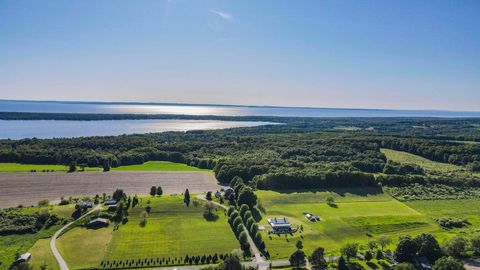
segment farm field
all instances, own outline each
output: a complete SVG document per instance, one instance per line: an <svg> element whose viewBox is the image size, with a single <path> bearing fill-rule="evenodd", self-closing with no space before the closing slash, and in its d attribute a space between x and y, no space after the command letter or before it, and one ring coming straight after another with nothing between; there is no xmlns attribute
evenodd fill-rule
<svg viewBox="0 0 480 270"><path fill-rule="evenodd" d="M332 192L306 192L282 193L271 191L257 191L258 196L267 212L260 224L267 224L266 218L281 217L287 217L294 226L303 226L304 231L287 237L274 235L269 236L265 230L262 235L272 259L286 259L295 249L295 243L299 240L303 241L305 253L309 254L318 246L324 247L327 253L338 252L343 244L355 242L365 244L370 240L383 236L388 236L395 242L400 235L415 235L426 231L445 238L449 234L440 227L425 208L417 205L408 205L398 201L386 194L373 189L369 192L352 189L350 190L336 190ZM315 223L309 222L303 215L304 211L318 216L324 220ZM335 200L337 207L328 206L325 199L331 195Z"/></svg>
<svg viewBox="0 0 480 270"><path fill-rule="evenodd" d="M29 164L7 163L0 163L0 172L29 172L33 170L40 172L47 170L50 171L60 171L65 172L68 170L68 166L60 165L51 165ZM98 168L90 168L88 167L84 170L91 171L99 171L102 169Z"/></svg>
<svg viewBox="0 0 480 270"><path fill-rule="evenodd" d="M223 209L217 207L218 221L207 221L203 216L204 210L202 201L199 206L185 207L182 196L164 196L160 198L152 198L144 197L140 206L130 210L128 223L120 226L120 228L112 233L112 239L108 245L105 256L106 260L155 258L162 257L182 257L196 255L212 255L216 253L228 253L240 246L228 223ZM140 226L141 214L146 206L150 200L151 211L147 219L145 227Z"/></svg>
<svg viewBox="0 0 480 270"><path fill-rule="evenodd" d="M189 166L185 164L165 161L150 161L142 164L134 165L121 166L116 168L111 168L112 171L210 171L210 170ZM31 172L33 169L37 172L41 172L46 170L51 171L65 172L68 171L68 166L60 165L49 165L29 164L7 163L0 163L0 172ZM85 171L102 171L102 168L94 167L85 167ZM80 170L80 167L77 168Z"/></svg>
<svg viewBox="0 0 480 270"><path fill-rule="evenodd" d="M117 188L123 189L129 194L147 194L152 186L161 186L165 194L181 193L188 187L192 193L198 193L208 191L214 191L220 189L213 174L209 172L156 172L152 171L148 172L139 172L124 171L120 172L90 172L68 173L55 172L41 173L0 173L0 207L13 207L20 204L27 205L32 205L43 199L58 200L62 197L79 197L100 195L104 192L110 194ZM30 187L28 188L18 188L20 187Z"/></svg>
<svg viewBox="0 0 480 270"><path fill-rule="evenodd" d="M400 151L383 148L379 149L387 158L387 159L395 162L409 164L413 164L417 165L421 167L428 172L440 172L444 173L459 172L466 172L466 168L452 164L433 161L411 153Z"/></svg>
<svg viewBox="0 0 480 270"><path fill-rule="evenodd" d="M177 163L165 161L150 161L142 164L134 165L122 166L115 168L110 169L113 171L198 171L211 172L211 170L206 169L202 169L195 167L189 166L185 164L181 163Z"/></svg>

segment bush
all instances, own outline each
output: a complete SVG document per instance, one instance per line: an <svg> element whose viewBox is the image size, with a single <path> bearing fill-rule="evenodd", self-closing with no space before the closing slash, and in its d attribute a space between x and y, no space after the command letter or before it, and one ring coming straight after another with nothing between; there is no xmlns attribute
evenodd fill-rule
<svg viewBox="0 0 480 270"><path fill-rule="evenodd" d="M465 219L461 219L450 217L443 217L438 219L437 220L437 221L442 228L447 229L456 228L460 228L468 225L469 224L467 220Z"/></svg>

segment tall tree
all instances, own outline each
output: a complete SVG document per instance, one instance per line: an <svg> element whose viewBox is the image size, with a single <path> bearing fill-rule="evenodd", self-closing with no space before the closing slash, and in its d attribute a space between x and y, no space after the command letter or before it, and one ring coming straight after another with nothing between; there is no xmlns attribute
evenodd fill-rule
<svg viewBox="0 0 480 270"><path fill-rule="evenodd" d="M163 193L162 187L160 186L158 186L156 191L156 195L161 196Z"/></svg>
<svg viewBox="0 0 480 270"><path fill-rule="evenodd" d="M299 269L301 265L305 264L305 254L302 250L298 249L293 253L292 253L289 259L289 261L292 266L296 266L297 269Z"/></svg>
<svg viewBox="0 0 480 270"><path fill-rule="evenodd" d="M241 190L239 195L238 202L239 205L245 204L252 208L257 204L257 197L253 190L249 187L246 187Z"/></svg>
<svg viewBox="0 0 480 270"><path fill-rule="evenodd" d="M311 256L311 262L315 269L322 270L327 269L328 265L325 258L324 257L324 248L321 247L317 247L313 252Z"/></svg>
<svg viewBox="0 0 480 270"><path fill-rule="evenodd" d="M396 261L401 262L412 262L412 261L415 256L417 252L417 245L415 241L409 237L405 237L400 240L394 253L395 259Z"/></svg>
<svg viewBox="0 0 480 270"><path fill-rule="evenodd" d="M188 188L187 188L184 194L184 202L186 205L188 207L190 203L190 194Z"/></svg>
<svg viewBox="0 0 480 270"><path fill-rule="evenodd" d="M150 194L151 196L155 196L157 191L157 187L156 186L152 186L150 190Z"/></svg>

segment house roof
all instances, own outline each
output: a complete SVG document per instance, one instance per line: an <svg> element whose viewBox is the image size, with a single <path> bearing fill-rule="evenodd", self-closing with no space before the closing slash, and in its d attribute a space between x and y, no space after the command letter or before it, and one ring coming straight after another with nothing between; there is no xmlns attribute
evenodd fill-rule
<svg viewBox="0 0 480 270"><path fill-rule="evenodd" d="M108 223L108 220L104 218L96 218L94 219L89 222L88 223L88 224L101 223L105 224Z"/></svg>
<svg viewBox="0 0 480 270"><path fill-rule="evenodd" d="M288 220L288 219L284 217L282 218L275 218L268 220L271 226L289 226L291 225Z"/></svg>
<svg viewBox="0 0 480 270"><path fill-rule="evenodd" d="M28 261L31 257L31 253L28 252L23 254L19 257L18 261Z"/></svg>
<svg viewBox="0 0 480 270"><path fill-rule="evenodd" d="M115 200L106 200L105 199L104 204L108 205L109 204L115 204L118 202Z"/></svg>

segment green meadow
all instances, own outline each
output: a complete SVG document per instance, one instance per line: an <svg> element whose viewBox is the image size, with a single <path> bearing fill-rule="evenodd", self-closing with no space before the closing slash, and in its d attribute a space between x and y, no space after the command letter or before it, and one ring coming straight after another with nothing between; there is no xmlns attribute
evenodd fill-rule
<svg viewBox="0 0 480 270"><path fill-rule="evenodd" d="M122 166L115 168L110 169L113 171L210 171L210 170L189 166L185 164L165 161L150 161L142 164ZM29 164L7 163L0 163L0 172L29 172L33 170L37 172L47 171L68 171L68 166L60 165L47 165ZM86 167L85 170L88 171L101 171L103 168L91 167ZM77 168L80 170L80 167Z"/></svg>
<svg viewBox="0 0 480 270"><path fill-rule="evenodd" d="M377 189L363 190L352 189L348 190L338 190L327 192L303 192L283 193L272 191L257 191L258 196L266 211L264 218L260 223L267 225L266 218L287 217L294 227L303 227L303 231L299 231L293 235L268 235L266 231L263 232L267 250L273 259L287 258L295 249L295 245L298 240L303 241L305 253L309 254L317 247L324 247L328 253L337 253L343 244L355 242L362 244L386 235L395 243L400 235L414 235L426 232L431 233L443 239L454 234L444 230L434 221L437 217L435 203L446 204L445 207L451 207L450 213L455 213L455 204L460 208L461 202L451 201L414 202L407 204L398 201ZM310 222L303 216L304 211L318 216L323 220L319 222ZM478 214L477 208L473 207L462 211L467 216ZM326 198L332 196L335 200L336 206L334 207L327 205ZM480 205L480 201L474 201L472 205ZM477 222L471 225L473 229ZM264 228L269 229L268 225Z"/></svg>
<svg viewBox="0 0 480 270"><path fill-rule="evenodd" d="M140 205L130 210L128 223L120 226L118 230L113 231L111 240L108 244L105 255L105 259L137 259L165 257L180 257L196 255L204 255L226 253L240 247L228 223L223 209L219 208L215 210L219 218L215 221L207 221L203 216L204 211L203 202L196 206L190 205L190 207L185 206L182 196L164 196L153 198L144 197ZM152 209L146 220L146 224L143 228L140 224L143 218L141 216L149 200Z"/></svg>
<svg viewBox="0 0 480 270"><path fill-rule="evenodd" d="M411 153L400 151L383 148L379 149L387 158L389 160L400 163L411 164L417 165L423 168L427 172L440 172L444 173L457 172L466 172L466 168L452 164L433 161Z"/></svg>
<svg viewBox="0 0 480 270"><path fill-rule="evenodd" d="M142 164L136 165L121 166L117 168L112 168L112 171L210 171L210 170L189 166L185 164L165 161L150 161Z"/></svg>

